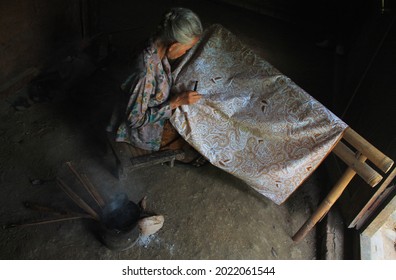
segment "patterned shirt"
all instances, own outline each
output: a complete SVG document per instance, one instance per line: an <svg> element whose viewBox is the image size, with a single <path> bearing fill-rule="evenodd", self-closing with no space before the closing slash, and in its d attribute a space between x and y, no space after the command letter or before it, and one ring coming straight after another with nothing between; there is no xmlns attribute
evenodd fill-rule
<svg viewBox="0 0 396 280"><path fill-rule="evenodd" d="M164 123L171 116L172 112L168 99L172 82L170 65L165 55L161 61L157 48L151 39L148 45L139 56L135 66L136 70L131 74L121 87L129 96L126 112L125 119L121 124L117 131L116 141L129 143L141 149L157 151L160 147Z"/></svg>

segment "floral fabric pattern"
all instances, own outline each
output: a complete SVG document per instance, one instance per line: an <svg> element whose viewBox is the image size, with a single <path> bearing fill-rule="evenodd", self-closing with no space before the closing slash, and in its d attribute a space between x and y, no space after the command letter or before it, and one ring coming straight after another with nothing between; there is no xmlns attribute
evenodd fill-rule
<svg viewBox="0 0 396 280"><path fill-rule="evenodd" d="M161 61L156 46L151 40L149 44L141 54L143 62L141 68L137 67L139 73L132 73L121 87L129 96L130 94L125 117L126 121L122 123L118 129L117 134L116 141L126 142L142 149L155 151L159 150L161 142L163 127L166 120L169 119L172 113L168 100L171 84L171 72L169 62L165 56Z"/></svg>

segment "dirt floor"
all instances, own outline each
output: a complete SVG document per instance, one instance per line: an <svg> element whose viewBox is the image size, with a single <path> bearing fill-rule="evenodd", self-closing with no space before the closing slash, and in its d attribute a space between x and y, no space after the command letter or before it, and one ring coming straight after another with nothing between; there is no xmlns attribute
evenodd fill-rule
<svg viewBox="0 0 396 280"><path fill-rule="evenodd" d="M76 192L85 197L86 193L78 183L65 165L70 160L81 173L86 174L109 202L119 194L126 193L131 201L138 202L142 197L147 196L149 209L165 217L164 226L159 232L149 237L140 237L131 249L119 252L110 250L98 240L95 221L84 219L41 225L4 229L0 230L0 259L304 259L308 260L317 258L317 238L315 230L297 245L290 238L310 215L317 204L322 180L317 171L287 202L279 206L255 192L241 181L209 164L199 168L177 163L173 168L165 164L130 172L126 178L119 180L114 177L114 159L106 143L104 132L114 94L114 80L110 79L110 66L97 69L69 88L51 89L50 97L38 102L28 99L30 107L23 106L23 100L28 94L26 89L11 97L0 101L0 224L5 225L14 222L30 221L39 218L54 217L49 213L27 209L23 202L37 203L71 211L81 211L57 185L54 178L59 177L66 181ZM291 28L291 24L269 19L262 16L233 8L221 7L213 3L204 1L205 5L189 5L200 15L205 25L216 22L223 24L259 53L310 93L326 101L326 90L320 86L330 78L326 72L331 59L331 54L316 49L312 41L300 37L299 30ZM122 51L122 39L120 34L113 37L114 49ZM110 14L122 9L122 5L105 10ZM221 9L224 14L216 18L216 11ZM142 37L145 32L140 30L136 37ZM127 19L120 16L115 22ZM112 68L120 60L114 59Z"/></svg>
<svg viewBox="0 0 396 280"><path fill-rule="evenodd" d="M242 182L210 165L197 168L177 163L173 168L167 165L158 165L151 168L131 172L128 177L120 181L113 176L114 160L112 154L86 133L96 134L94 120L71 124L55 109L64 101L58 102L35 104L24 111L16 112L11 108L3 106L1 121L1 193L1 224L26 221L55 216L49 213L33 211L23 206L26 201L55 207L63 210L80 211L64 192L58 188L54 179L58 176L66 181L80 196L87 197L86 193L74 178L64 163L70 160L80 172L87 175L108 201L120 193L126 193L132 201L138 202L143 196L148 196L148 209L165 216L164 228L148 238L140 238L133 248L123 252L115 252L108 249L98 240L90 220L78 220L19 228L1 229L0 234L1 251L0 258L5 259L311 259L316 257L314 232L296 246L290 238L312 210L314 200L310 191L317 186L312 178L284 205L278 206L253 191Z"/></svg>

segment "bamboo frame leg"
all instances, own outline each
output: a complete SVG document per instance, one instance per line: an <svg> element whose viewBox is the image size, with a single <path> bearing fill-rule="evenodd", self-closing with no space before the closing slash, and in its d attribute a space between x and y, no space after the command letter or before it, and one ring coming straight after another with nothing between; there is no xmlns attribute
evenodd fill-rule
<svg viewBox="0 0 396 280"><path fill-rule="evenodd" d="M298 242L303 239L322 218L327 214L330 209L341 195L344 190L345 190L347 186L356 174L356 173L353 169L349 167L328 194L319 206L318 208L312 215L297 232L292 238L294 242ZM362 155L359 157L359 161L363 162L368 158Z"/></svg>

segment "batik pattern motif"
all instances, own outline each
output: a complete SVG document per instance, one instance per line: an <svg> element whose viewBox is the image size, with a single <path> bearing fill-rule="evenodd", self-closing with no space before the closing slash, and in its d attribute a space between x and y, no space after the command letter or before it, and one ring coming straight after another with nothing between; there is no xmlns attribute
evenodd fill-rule
<svg viewBox="0 0 396 280"><path fill-rule="evenodd" d="M200 41L183 59L173 73L174 82L173 91L180 92L193 89L195 81L199 81L197 91L204 96L199 102L193 105L179 107L171 117L171 122L185 140L202 154L214 165L240 178L260 193L278 204L284 202L319 165L340 139L347 125L331 112L287 77L282 74L266 61L256 55L231 33L219 25L215 25L208 30Z"/></svg>

